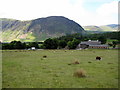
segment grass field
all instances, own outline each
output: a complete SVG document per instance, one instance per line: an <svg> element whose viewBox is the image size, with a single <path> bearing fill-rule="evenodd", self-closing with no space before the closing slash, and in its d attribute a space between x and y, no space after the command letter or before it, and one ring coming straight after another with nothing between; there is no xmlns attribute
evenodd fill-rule
<svg viewBox="0 0 120 90"><path fill-rule="evenodd" d="M10 51L11 50L5 51L3 51L2 67L3 71L3 78L2 85L3 83L3 88L118 88L118 51L116 50L102 50L93 49L89 50L43 50L29 51L25 50L21 51L16 50ZM74 72L79 69L83 69L86 73L86 77L81 77L81 78L73 76ZM103 60L99 61L95 60L96 56L101 56ZM77 60L81 63L79 64L75 64L67 65L70 63L75 62L73 61ZM44 59L43 57L44 55L48 56Z"/></svg>

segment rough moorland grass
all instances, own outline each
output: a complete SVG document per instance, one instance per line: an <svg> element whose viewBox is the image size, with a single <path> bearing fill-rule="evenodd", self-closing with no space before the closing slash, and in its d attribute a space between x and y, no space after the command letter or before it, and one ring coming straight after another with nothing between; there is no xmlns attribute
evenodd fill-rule
<svg viewBox="0 0 120 90"><path fill-rule="evenodd" d="M118 51L116 50L66 50L66 52L63 50L47 50L27 51L13 51L15 50L9 51L10 50L6 51L3 51L3 58L2 62L3 68L3 78L2 85L3 83L3 88L117 88L118 86ZM74 77L73 75L75 71L81 69L81 68L85 70L87 74L87 77L83 78ZM67 65L70 63L74 61L74 60L78 60L81 64L75 64ZM96 56L101 56L102 60L101 61L95 60ZM48 56L46 57L48 58L43 58L44 55Z"/></svg>
<svg viewBox="0 0 120 90"><path fill-rule="evenodd" d="M81 77L86 77L86 71L82 69L78 69L80 70L76 70L74 73L74 76L76 77L83 78Z"/></svg>

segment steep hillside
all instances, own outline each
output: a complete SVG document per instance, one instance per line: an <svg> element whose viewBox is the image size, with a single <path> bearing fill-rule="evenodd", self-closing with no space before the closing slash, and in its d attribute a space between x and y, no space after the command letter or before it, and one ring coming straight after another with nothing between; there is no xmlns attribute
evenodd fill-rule
<svg viewBox="0 0 120 90"><path fill-rule="evenodd" d="M96 26L83 26L85 30L92 31L102 31L102 29L100 27Z"/></svg>
<svg viewBox="0 0 120 90"><path fill-rule="evenodd" d="M111 24L109 25L96 26L83 26L85 30L90 31L117 31L118 29L119 26L120 28L120 25L116 24Z"/></svg>
<svg viewBox="0 0 120 90"><path fill-rule="evenodd" d="M2 21L2 33L1 31L2 35L1 33L2 37L2 41L5 41L6 43L6 41L19 40L25 39L28 35L25 35L25 30L27 29L31 22L29 21L25 21L23 22L18 20L8 19L1 19ZM29 35L29 32L28 33Z"/></svg>
<svg viewBox="0 0 120 90"><path fill-rule="evenodd" d="M14 40L29 41L39 41L44 40L50 37L58 37L63 35L77 33L81 33L81 34L85 32L83 28L80 25L73 21L61 16L51 16L51 17L35 19L36 20L26 21L22 21L10 19L1 19L0 20L2 20L2 32L1 31L0 33L2 33L2 37L2 41L10 41ZM1 37L0 39L1 41Z"/></svg>

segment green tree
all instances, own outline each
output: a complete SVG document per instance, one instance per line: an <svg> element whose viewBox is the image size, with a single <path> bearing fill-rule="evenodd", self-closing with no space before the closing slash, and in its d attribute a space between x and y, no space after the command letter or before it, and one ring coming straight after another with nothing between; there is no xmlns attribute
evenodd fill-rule
<svg viewBox="0 0 120 90"><path fill-rule="evenodd" d="M23 42L17 41L12 41L10 44L10 49L24 49L24 47L22 43Z"/></svg>
<svg viewBox="0 0 120 90"><path fill-rule="evenodd" d="M68 49L73 49L73 45L72 41L69 41L67 44L67 46L70 48Z"/></svg>
<svg viewBox="0 0 120 90"><path fill-rule="evenodd" d="M54 38L53 40L52 38L52 49L57 49L58 45L58 40Z"/></svg>
<svg viewBox="0 0 120 90"><path fill-rule="evenodd" d="M10 47L9 43L6 43L2 44L2 49L10 49Z"/></svg>
<svg viewBox="0 0 120 90"><path fill-rule="evenodd" d="M113 41L112 44L113 44L113 48L115 48L117 44L117 41Z"/></svg>
<svg viewBox="0 0 120 90"><path fill-rule="evenodd" d="M47 49L51 49L51 47L52 43L51 45L52 39L50 38L48 39L46 39L43 44L46 50Z"/></svg>
<svg viewBox="0 0 120 90"><path fill-rule="evenodd" d="M39 46L37 42L30 42L28 46L29 48L32 47L39 48Z"/></svg>
<svg viewBox="0 0 120 90"><path fill-rule="evenodd" d="M72 42L73 44L73 49L75 49L80 42L79 40L74 38Z"/></svg>
<svg viewBox="0 0 120 90"><path fill-rule="evenodd" d="M104 36L101 36L97 38L99 39L97 40L101 41L101 44L105 44L107 40L108 39Z"/></svg>
<svg viewBox="0 0 120 90"><path fill-rule="evenodd" d="M75 49L80 42L80 41L74 38L73 40L68 42L67 44L70 49Z"/></svg>
<svg viewBox="0 0 120 90"><path fill-rule="evenodd" d="M43 44L45 48L46 49L57 49L58 45L58 40L57 39L53 39L49 38L50 39L45 40Z"/></svg>
<svg viewBox="0 0 120 90"><path fill-rule="evenodd" d="M60 40L58 44L59 47L61 48L65 48L65 47L67 44L65 40Z"/></svg>

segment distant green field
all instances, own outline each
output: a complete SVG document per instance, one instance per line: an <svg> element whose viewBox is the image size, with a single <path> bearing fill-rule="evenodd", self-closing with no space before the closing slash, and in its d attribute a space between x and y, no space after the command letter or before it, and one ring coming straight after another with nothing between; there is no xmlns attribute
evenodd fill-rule
<svg viewBox="0 0 120 90"><path fill-rule="evenodd" d="M114 41L119 41L115 39L107 39L107 43L112 43Z"/></svg>
<svg viewBox="0 0 120 90"><path fill-rule="evenodd" d="M3 83L3 88L118 88L118 51L116 50L104 50L91 49L87 50L43 50L29 51L25 50L23 51L13 50L3 51L3 57L2 61L3 69L3 78L2 85ZM81 69L82 68L85 72L86 70L86 77L80 78L73 76L73 74L77 69ZM95 60L96 56L101 56L103 60L99 61ZM77 60L81 63L80 64L76 64L68 65L70 63L75 62L73 61ZM46 57L48 58L43 58L44 55L48 56Z"/></svg>

